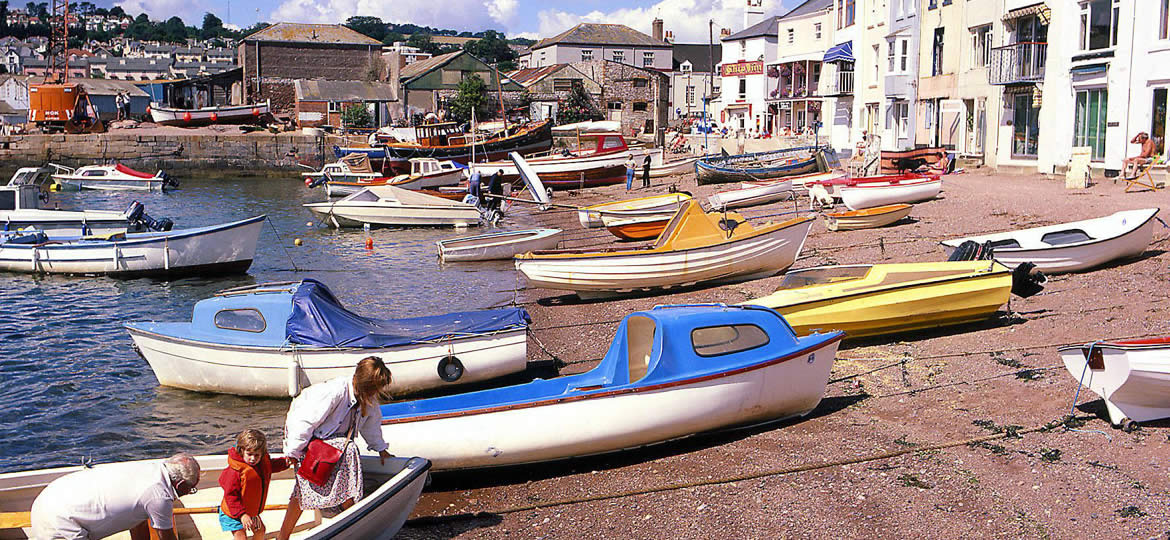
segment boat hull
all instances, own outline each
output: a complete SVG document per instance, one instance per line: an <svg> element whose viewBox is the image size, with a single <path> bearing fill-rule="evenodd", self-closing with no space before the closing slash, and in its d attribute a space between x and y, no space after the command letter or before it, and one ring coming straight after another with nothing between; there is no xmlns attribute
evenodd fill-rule
<svg viewBox="0 0 1170 540"><path fill-rule="evenodd" d="M667 162L659 165L652 165L650 171L650 178L659 178L685 174L694 170L694 165L698 158L687 158L679 160Z"/></svg>
<svg viewBox="0 0 1170 540"><path fill-rule="evenodd" d="M384 420L383 435L399 453L426 455L437 470L480 468L534 463L607 453L669 441L709 431L803 416L816 408L822 398L840 340L831 340L761 365L662 385L561 396L538 404L493 407L482 414L470 413L402 421ZM573 418L590 420L587 424L565 421ZM631 411L653 411L653 414L632 414Z"/></svg>
<svg viewBox="0 0 1170 540"><path fill-rule="evenodd" d="M547 151L552 148L551 122L546 121L542 125L536 126L506 138L475 143L475 157L490 160L501 160L506 158L510 152L517 152L521 155ZM471 160L472 148L471 144L465 144L445 146L425 146L408 143L387 144L379 148L384 151L384 159L393 162L403 162L412 158L434 158L444 160L450 160L467 165ZM370 159L375 159L376 155L370 154Z"/></svg>
<svg viewBox="0 0 1170 540"><path fill-rule="evenodd" d="M812 219L801 219L790 225L740 239L710 246L673 251L640 253L633 251L611 255L585 254L578 256L516 259L516 267L525 277L530 287L574 291L581 297L591 297L683 287L707 283L744 281L779 274L791 266L802 248L812 223Z"/></svg>
<svg viewBox="0 0 1170 540"><path fill-rule="evenodd" d="M636 219L668 212L672 214L690 197L682 194L667 194L622 201L600 204L578 209L577 213L579 222L584 228L597 228L605 226L602 217L603 213L615 219Z"/></svg>
<svg viewBox="0 0 1170 540"><path fill-rule="evenodd" d="M145 330L134 325L126 325L137 351L150 365L161 385L195 391L266 397L295 397L306 387L350 374L361 359L371 355L381 357L394 374L390 391L395 394L407 394L432 389L485 381L523 371L527 366L526 331L522 329L432 343L407 345L387 348L343 348L331 349L313 348L234 346L186 339ZM455 381L446 381L439 376L438 363L449 355L454 355L464 365L464 374Z"/></svg>
<svg viewBox="0 0 1170 540"><path fill-rule="evenodd" d="M452 226L459 227L480 225L480 212L473 207L403 206L368 204L311 203L305 205L308 209L335 228L359 228L367 224L374 226Z"/></svg>
<svg viewBox="0 0 1170 540"><path fill-rule="evenodd" d="M819 167L815 156L807 156L801 155L816 149L812 147L799 147L777 151L729 156L705 157L694 162L697 181L700 185L720 183L756 181L817 172Z"/></svg>
<svg viewBox="0 0 1170 540"><path fill-rule="evenodd" d="M670 220L670 216L660 219L649 219L645 218L635 219L609 219L607 215L603 219L609 232L620 239L630 241L644 241L658 238L665 229Z"/></svg>
<svg viewBox="0 0 1170 540"><path fill-rule="evenodd" d="M217 107L207 107L199 109L184 109L161 107L151 104L150 113L153 121L159 125L182 126L196 126L218 124L247 124L260 122L269 112L269 102L259 104Z"/></svg>
<svg viewBox="0 0 1170 540"><path fill-rule="evenodd" d="M779 180L771 182L749 186L738 189L715 193L709 197L708 201L713 208L739 208L755 206L774 202L787 197L795 198L795 194L792 190L793 185L791 180Z"/></svg>
<svg viewBox="0 0 1170 540"><path fill-rule="evenodd" d="M612 168L621 168L624 175L626 161L632 156L640 160L646 152L630 150L623 151L577 157L547 157L528 159L527 162L547 186L549 181L545 176L554 177L566 182L578 179L583 172L587 179L599 177L599 171L607 171L605 177L612 176ZM474 162L469 164L470 172L479 172L484 177L502 171L502 179L509 181L519 180L520 176L515 164L508 160L489 162Z"/></svg>
<svg viewBox="0 0 1170 540"><path fill-rule="evenodd" d="M136 178L98 178L78 177L70 175L53 175L54 180L60 185L62 190L67 191L95 190L110 191L144 191L161 192L169 189L169 185L166 179L158 177L148 179Z"/></svg>
<svg viewBox="0 0 1170 540"><path fill-rule="evenodd" d="M1148 341L1155 343L1141 344L1110 343L1106 342L1059 348L1059 353L1068 371L1080 384L1103 398L1111 424L1120 425L1127 419L1139 422L1156 420L1170 417L1170 345L1164 337L1156 340L1134 340L1134 342ZM1090 348L1094 356L1099 355L1099 364L1094 365L1088 361Z"/></svg>
<svg viewBox="0 0 1170 540"><path fill-rule="evenodd" d="M445 262L461 262L491 260L507 260L518 254L532 251L554 249L558 246L562 235L560 229L535 229L531 230L495 233L466 238L457 238L437 242L440 259Z"/></svg>
<svg viewBox="0 0 1170 540"><path fill-rule="evenodd" d="M894 184L888 183L859 184L855 186L841 187L840 196L845 205L851 210L859 210L895 204L913 203L932 199L938 196L942 188L942 179L936 179L923 182L903 183Z"/></svg>
<svg viewBox="0 0 1170 540"><path fill-rule="evenodd" d="M250 267L265 217L259 216L247 220L216 226L159 233L143 233L130 236L125 240L109 241L53 243L44 245L0 244L0 271L42 274L73 274L88 275L101 274L113 277L172 277L244 272Z"/></svg>
<svg viewBox="0 0 1170 540"><path fill-rule="evenodd" d="M908 204L897 204L871 208L867 210L832 213L825 214L825 224L827 229L831 231L856 230L882 227L900 221L909 215L913 207Z"/></svg>
<svg viewBox="0 0 1170 540"><path fill-rule="evenodd" d="M464 169L456 169L454 170L444 171L434 174L416 176L396 182L392 182L389 184L403 189L416 190L453 186L459 185L465 176Z"/></svg>

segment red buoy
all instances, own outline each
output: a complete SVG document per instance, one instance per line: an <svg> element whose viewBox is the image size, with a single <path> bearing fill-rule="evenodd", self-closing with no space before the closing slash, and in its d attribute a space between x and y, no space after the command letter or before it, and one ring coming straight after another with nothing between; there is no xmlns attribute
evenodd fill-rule
<svg viewBox="0 0 1170 540"><path fill-rule="evenodd" d="M192 118L192 116L189 112L185 112L183 118L185 122L190 122Z"/></svg>
<svg viewBox="0 0 1170 540"><path fill-rule="evenodd" d="M258 117L260 114L260 112L258 108L253 108L252 111L252 115Z"/></svg>
<svg viewBox="0 0 1170 540"><path fill-rule="evenodd" d="M373 248L373 242L372 237L367 237L366 240L365 244L365 248L368 250L372 250Z"/></svg>
<svg viewBox="0 0 1170 540"><path fill-rule="evenodd" d="M212 122L216 122L218 120L218 116L217 113L213 112L210 115L210 119Z"/></svg>

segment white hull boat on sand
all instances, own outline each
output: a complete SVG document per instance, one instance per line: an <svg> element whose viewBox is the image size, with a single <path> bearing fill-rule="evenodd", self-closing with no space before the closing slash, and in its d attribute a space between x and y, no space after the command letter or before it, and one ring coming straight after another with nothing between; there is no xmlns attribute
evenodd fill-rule
<svg viewBox="0 0 1170 540"><path fill-rule="evenodd" d="M1050 274L1083 271L1101 266L1112 261L1140 256L1146 250L1153 238L1153 229L1159 208L1120 211L1109 216L1062 224L949 240L940 242L948 256L966 240L979 244L991 243L995 260L1013 269L1026 261L1035 264L1037 270Z"/></svg>
<svg viewBox="0 0 1170 540"><path fill-rule="evenodd" d="M0 271L41 274L55 274L108 275L112 277L140 277L147 276L170 277L245 272L251 265L265 216L259 216L233 223L165 232L118 234L108 237L55 238L51 243L45 233L10 233L0 236Z"/></svg>
<svg viewBox="0 0 1170 540"><path fill-rule="evenodd" d="M184 109L161 106L157 103L152 103L149 112L154 122L161 125L184 126L193 126L217 124L241 124L258 123L269 115L270 103L267 99L264 103L236 105L213 106L196 109Z"/></svg>
<svg viewBox="0 0 1170 540"><path fill-rule="evenodd" d="M919 181L905 181L896 183L888 182L870 182L842 187L840 191L841 199L850 210L858 210L895 204L913 203L929 200L938 196L942 189L942 179L926 177Z"/></svg>
<svg viewBox="0 0 1170 540"><path fill-rule="evenodd" d="M1104 399L1110 422L1129 430L1134 422L1141 422L1170 418L1170 337L1153 338L1115 341L1099 341L1082 345L1062 347L1058 350L1067 369L1080 385L1099 395Z"/></svg>
<svg viewBox="0 0 1170 540"><path fill-rule="evenodd" d="M628 219L642 218L652 216L657 216L665 212L671 215L690 199L691 195L684 193L670 193L658 195L594 205L578 209L578 220L584 228L599 228L605 226L602 217L603 213L615 218Z"/></svg>
<svg viewBox="0 0 1170 540"><path fill-rule="evenodd" d="M651 178L659 178L673 176L687 173L693 171L695 162L700 158L697 157L692 157L657 163L652 163L649 174Z"/></svg>
<svg viewBox="0 0 1170 540"><path fill-rule="evenodd" d="M562 230L558 229L532 229L528 230L499 232L437 241L440 259L444 262L457 262L511 259L515 255L531 251L555 249L560 242Z"/></svg>
<svg viewBox="0 0 1170 540"><path fill-rule="evenodd" d="M474 226L481 224L481 214L476 206L416 192L388 185L367 187L354 194L334 202L310 203L303 205L334 228L361 227L365 224L376 226L453 226L457 227Z"/></svg>
<svg viewBox="0 0 1170 540"><path fill-rule="evenodd" d="M527 366L527 312L517 307L403 319L371 319L345 309L323 285L311 279L299 282L263 284L226 290L196 304L191 322L139 322L126 324L137 351L150 365L160 384L189 390L266 397L295 397L305 387L352 373L356 363L370 355L381 357L394 374L390 393L401 394L484 381L523 371Z"/></svg>
<svg viewBox="0 0 1170 540"><path fill-rule="evenodd" d="M416 457L392 457L382 464L378 456L363 456L360 463L367 494L349 508L332 517L326 517L318 510L306 510L298 521L291 538L297 540L363 540L367 539L388 540L397 533L413 510L427 481L430 461ZM174 502L174 531L178 538L223 538L231 535L222 531L218 510L224 495L218 480L221 473L229 468L227 455L196 456L201 472L196 493L182 496ZM0 538L32 539L29 514L33 502L49 483L65 475L85 471L86 465L0 474L0 528ZM286 470L273 475L268 491L268 504L258 517L266 523L270 531L278 527L285 515L283 502L288 501L295 484L294 471ZM118 467L120 463L92 465L96 473L107 467ZM122 540L131 538L128 531L107 538Z"/></svg>
<svg viewBox="0 0 1170 540"><path fill-rule="evenodd" d="M553 461L612 452L666 442L704 432L765 423L806 415L821 401L843 332L796 337L778 314L764 307L698 306L661 306L629 315L621 323L606 355L594 370L520 385L413 401L383 405L383 435L397 453L427 455L437 470L471 469Z"/></svg>
<svg viewBox="0 0 1170 540"><path fill-rule="evenodd" d="M796 194L793 190L792 180L783 179L772 182L762 182L748 187L718 192L712 195L708 199L709 204L715 209L748 207L766 204L786 198L795 198Z"/></svg>

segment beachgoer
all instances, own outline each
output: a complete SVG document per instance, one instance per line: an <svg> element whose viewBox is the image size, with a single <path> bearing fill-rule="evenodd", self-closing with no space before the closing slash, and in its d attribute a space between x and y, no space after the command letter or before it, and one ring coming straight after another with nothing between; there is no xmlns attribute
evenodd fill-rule
<svg viewBox="0 0 1170 540"><path fill-rule="evenodd" d="M120 121L124 119L124 100L122 92L118 92L115 97L116 111L116 120Z"/></svg>
<svg viewBox="0 0 1170 540"><path fill-rule="evenodd" d="M649 188L651 185L650 179L651 159L651 155L646 155L644 159L643 165L642 178L642 188Z"/></svg>
<svg viewBox="0 0 1170 540"><path fill-rule="evenodd" d="M1131 178L1135 177L1139 166L1152 162L1155 146L1152 140L1146 132L1139 132L1130 142L1133 144L1138 144L1142 147L1140 153L1136 156L1125 158L1123 162L1126 177Z"/></svg>
<svg viewBox="0 0 1170 540"><path fill-rule="evenodd" d="M632 189L632 185L635 174L636 169L636 165L632 154L627 160L625 164L626 168L626 191L630 191Z"/></svg>
<svg viewBox="0 0 1170 540"><path fill-rule="evenodd" d="M50 482L35 499L31 508L32 538L104 538L129 529L131 540L147 540L152 528L160 540L174 540L173 519L174 502L179 496L194 493L199 480L200 466L190 454L178 453L163 461L113 463L68 474Z"/></svg>
<svg viewBox="0 0 1170 540"><path fill-rule="evenodd" d="M236 445L228 450L228 465L219 476L219 484L223 491L223 499L219 507L219 520L222 530L232 533L234 540L245 540L250 531L254 540L262 540L267 529L259 516L265 505L272 474L289 468L288 458L271 459L268 454L266 436L256 429L248 429L238 435Z"/></svg>
<svg viewBox="0 0 1170 540"><path fill-rule="evenodd" d="M379 394L389 386L392 380L391 372L380 358L371 356L359 361L352 376L343 376L309 387L293 400L286 418L284 452L293 467L304 458L311 440L315 438L343 451L341 458L334 467L324 485L318 486L298 474L281 528L277 536L279 540L287 540L304 509L348 508L364 495L363 478L356 441L350 444L350 437L354 431L359 432L371 451L378 452L382 462L391 457L382 436Z"/></svg>

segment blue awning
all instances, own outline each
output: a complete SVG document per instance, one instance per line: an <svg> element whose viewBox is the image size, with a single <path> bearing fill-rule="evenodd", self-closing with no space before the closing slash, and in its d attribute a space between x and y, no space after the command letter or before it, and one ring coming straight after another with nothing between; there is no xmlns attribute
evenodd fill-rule
<svg viewBox="0 0 1170 540"><path fill-rule="evenodd" d="M1070 74L1082 75L1086 75L1102 73L1106 73L1108 69L1108 63L1102 64L1089 65L1074 67L1070 70Z"/></svg>
<svg viewBox="0 0 1170 540"><path fill-rule="evenodd" d="M826 52L823 61L826 62L855 62L852 49L852 42L850 41L833 46Z"/></svg>

